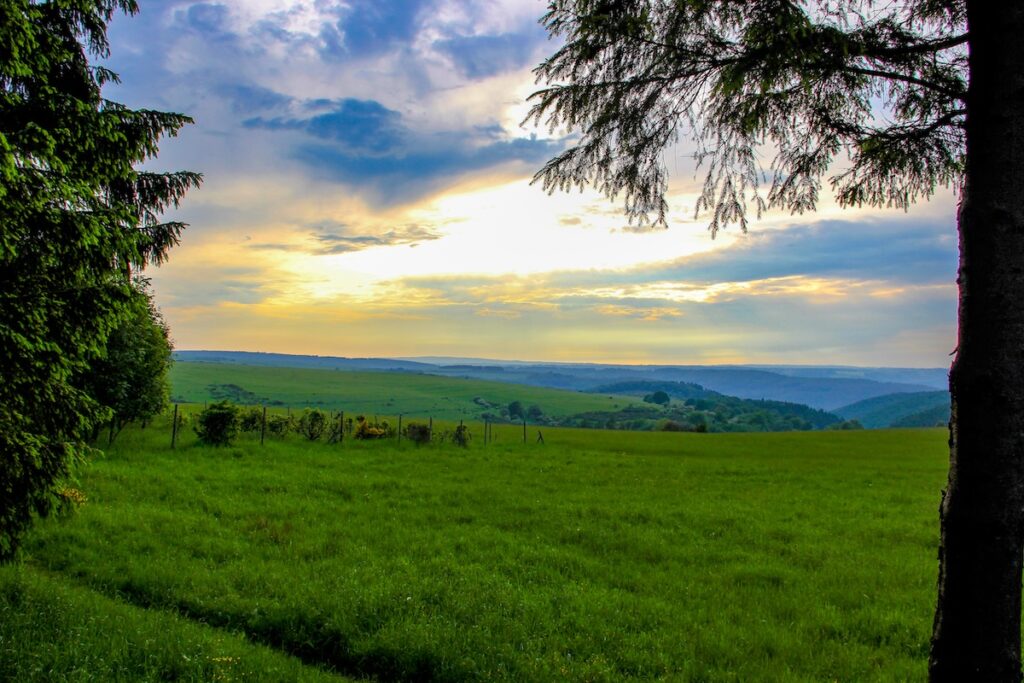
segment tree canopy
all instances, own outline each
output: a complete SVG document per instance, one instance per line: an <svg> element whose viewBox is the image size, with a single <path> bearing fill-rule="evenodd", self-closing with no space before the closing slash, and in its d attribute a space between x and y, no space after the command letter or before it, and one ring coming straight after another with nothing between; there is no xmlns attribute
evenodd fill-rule
<svg viewBox="0 0 1024 683"><path fill-rule="evenodd" d="M135 170L136 165L156 155L159 138L175 134L191 120L185 115L129 108L102 97L102 87L118 78L110 71L89 61L109 55L106 28L116 12L137 13L135 0L89 0L37 2L26 0L0 0L0 362L5 372L0 387L0 559L11 558L34 514L45 515L59 502L60 485L87 451L83 441L108 414L75 380L102 354L110 334L128 315L133 297L130 279L148 264L163 262L185 225L161 221L160 214L201 181L193 172L160 173Z"/></svg>
<svg viewBox="0 0 1024 683"><path fill-rule="evenodd" d="M554 0L542 20L551 35L564 39L564 45L534 71L547 86L534 94L528 120L582 133L579 143L549 161L535 177L548 191L593 185L612 198L622 194L631 219L666 225L668 173L662 152L683 135L693 137L696 160L707 168L697 211L708 210L712 232L735 222L746 229L748 213L775 207L799 213L816 208L823 180L835 160L844 162L828 180L840 204L904 207L933 193L937 186L957 183L964 169L964 131L967 64L964 2L936 0L883 4L865 1L679 0Z"/></svg>

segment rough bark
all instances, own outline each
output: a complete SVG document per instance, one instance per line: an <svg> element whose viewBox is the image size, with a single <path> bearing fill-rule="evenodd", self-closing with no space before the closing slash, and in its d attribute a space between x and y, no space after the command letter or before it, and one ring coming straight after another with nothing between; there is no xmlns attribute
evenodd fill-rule
<svg viewBox="0 0 1024 683"><path fill-rule="evenodd" d="M960 256L959 275L959 343L950 374L951 405L949 481L940 506L941 528L938 593L929 667L931 681L1021 681L1021 579L1024 520L1024 2L967 1L970 59L967 128L967 165L959 215Z"/></svg>

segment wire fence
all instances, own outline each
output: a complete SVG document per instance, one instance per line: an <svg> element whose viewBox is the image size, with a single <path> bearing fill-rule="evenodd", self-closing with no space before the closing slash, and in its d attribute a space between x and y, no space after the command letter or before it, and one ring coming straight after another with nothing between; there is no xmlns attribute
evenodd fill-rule
<svg viewBox="0 0 1024 683"><path fill-rule="evenodd" d="M269 441L299 440L311 442L324 442L341 445L348 440L393 442L398 445L407 442L417 445L451 443L464 447L472 443L484 446L500 443L545 444L540 424L532 424L526 419L514 421L434 419L432 415L402 413L380 416L341 410L325 410L318 408L267 407L263 406L238 406L237 431L251 440L257 438L261 447ZM200 415L208 408L207 404L183 403L175 402L165 414L171 449L184 445L182 441L193 442L198 440L195 429ZM322 430L311 427L310 415L317 413L323 416Z"/></svg>

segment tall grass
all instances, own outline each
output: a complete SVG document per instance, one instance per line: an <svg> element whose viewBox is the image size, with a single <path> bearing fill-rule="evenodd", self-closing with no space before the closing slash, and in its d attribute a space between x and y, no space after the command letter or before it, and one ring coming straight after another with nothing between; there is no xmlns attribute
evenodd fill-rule
<svg viewBox="0 0 1024 683"><path fill-rule="evenodd" d="M89 501L74 519L44 523L30 540L28 566L144 608L165 610L248 638L343 674L385 680L613 680L655 678L690 681L924 680L934 586L937 502L944 475L944 435L939 431L709 435L663 434L544 429L545 445L519 443L522 431L506 426L490 447L475 439L470 448L383 443L306 444L298 440L270 441L262 449L250 438L222 450L187 443L171 452L165 429L130 430L82 476Z"/></svg>

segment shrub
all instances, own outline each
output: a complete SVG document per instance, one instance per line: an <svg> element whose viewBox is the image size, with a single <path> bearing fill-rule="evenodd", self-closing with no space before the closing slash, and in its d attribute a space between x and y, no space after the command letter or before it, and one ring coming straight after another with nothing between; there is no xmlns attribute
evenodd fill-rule
<svg viewBox="0 0 1024 683"><path fill-rule="evenodd" d="M405 429L405 434L407 438L418 446L430 442L431 438L431 429L427 424L410 422Z"/></svg>
<svg viewBox="0 0 1024 683"><path fill-rule="evenodd" d="M241 411L239 419L239 426L241 431L246 432L257 432L261 431L263 418L263 412L261 408L255 407L250 407Z"/></svg>
<svg viewBox="0 0 1024 683"><path fill-rule="evenodd" d="M196 421L195 431L202 443L217 446L229 445L237 435L239 426L239 412L237 407L226 400L210 405L199 414Z"/></svg>
<svg viewBox="0 0 1024 683"><path fill-rule="evenodd" d="M677 432L684 431L684 426L675 420L667 419L659 422L656 428L660 431L671 432Z"/></svg>
<svg viewBox="0 0 1024 683"><path fill-rule="evenodd" d="M267 425L267 430L271 435L283 438L294 428L294 421L288 416L278 415L268 416Z"/></svg>
<svg viewBox="0 0 1024 683"><path fill-rule="evenodd" d="M298 422L298 431L310 441L316 441L321 437L327 426L327 417L324 412L318 409L306 409L302 415Z"/></svg>
<svg viewBox="0 0 1024 683"><path fill-rule="evenodd" d="M457 445L464 448L468 446L471 437L469 432L469 428L465 425L461 424L456 427L452 435L452 441Z"/></svg>
<svg viewBox="0 0 1024 683"><path fill-rule="evenodd" d="M864 429L863 425L856 419L851 419L834 423L827 426L827 429L832 430L859 430Z"/></svg>
<svg viewBox="0 0 1024 683"><path fill-rule="evenodd" d="M327 442L331 444L339 443L343 440L344 432L344 425L340 417L328 420L327 431Z"/></svg>
<svg viewBox="0 0 1024 683"><path fill-rule="evenodd" d="M373 424L362 415L356 417L357 423L354 438L362 440L385 438L388 434L388 426L386 422L382 423L381 425Z"/></svg>

